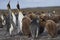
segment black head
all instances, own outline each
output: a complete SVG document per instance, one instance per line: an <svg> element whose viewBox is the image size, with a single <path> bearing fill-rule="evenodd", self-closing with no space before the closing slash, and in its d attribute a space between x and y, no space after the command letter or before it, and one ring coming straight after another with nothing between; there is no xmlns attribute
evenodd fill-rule
<svg viewBox="0 0 60 40"><path fill-rule="evenodd" d="M7 5L8 9L12 8L10 6L10 0L9 3Z"/></svg>
<svg viewBox="0 0 60 40"><path fill-rule="evenodd" d="M18 2L17 6L17 10L18 8L20 11L20 7Z"/></svg>

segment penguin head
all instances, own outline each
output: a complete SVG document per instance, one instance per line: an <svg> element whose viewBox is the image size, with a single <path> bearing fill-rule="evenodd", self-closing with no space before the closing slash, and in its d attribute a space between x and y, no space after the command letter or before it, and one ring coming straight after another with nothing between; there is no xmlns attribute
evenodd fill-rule
<svg viewBox="0 0 60 40"><path fill-rule="evenodd" d="M11 9L10 4L10 0L8 4L7 3L7 8L10 9Z"/></svg>

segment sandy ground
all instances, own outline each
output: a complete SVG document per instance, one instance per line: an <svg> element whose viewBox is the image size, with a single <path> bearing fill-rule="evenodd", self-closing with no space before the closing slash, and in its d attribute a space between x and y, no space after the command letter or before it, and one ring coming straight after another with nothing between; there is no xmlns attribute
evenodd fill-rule
<svg viewBox="0 0 60 40"><path fill-rule="evenodd" d="M60 35L59 35L55 38L50 38L46 32L45 32L40 35L39 36L38 38L34 39L32 37L28 38L27 36L21 36L23 35L19 36L21 35L11 36L13 37L9 36L9 33L6 33L6 28L4 27L5 28L0 28L0 40L60 40Z"/></svg>

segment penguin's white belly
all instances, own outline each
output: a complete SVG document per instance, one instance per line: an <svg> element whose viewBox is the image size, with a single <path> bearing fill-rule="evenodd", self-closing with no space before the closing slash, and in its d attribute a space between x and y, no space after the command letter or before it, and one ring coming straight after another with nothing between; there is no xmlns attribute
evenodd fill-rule
<svg viewBox="0 0 60 40"><path fill-rule="evenodd" d="M9 30L11 36L13 29L13 25L11 23L11 26Z"/></svg>
<svg viewBox="0 0 60 40"><path fill-rule="evenodd" d="M4 20L3 14L2 16L1 14L1 19Z"/></svg>
<svg viewBox="0 0 60 40"><path fill-rule="evenodd" d="M20 17L19 20L20 18L19 22L19 26L21 33L22 31L22 19L24 19Z"/></svg>
<svg viewBox="0 0 60 40"><path fill-rule="evenodd" d="M13 12L12 15L13 17L13 21L16 25L16 18Z"/></svg>
<svg viewBox="0 0 60 40"><path fill-rule="evenodd" d="M6 23L4 19L3 15L0 16L3 21L2 20L2 25L5 25Z"/></svg>
<svg viewBox="0 0 60 40"><path fill-rule="evenodd" d="M2 23L2 25L5 25L6 23L5 19Z"/></svg>
<svg viewBox="0 0 60 40"><path fill-rule="evenodd" d="M22 20L24 17L22 13L20 11L18 19L18 27L19 27L18 31L22 32Z"/></svg>

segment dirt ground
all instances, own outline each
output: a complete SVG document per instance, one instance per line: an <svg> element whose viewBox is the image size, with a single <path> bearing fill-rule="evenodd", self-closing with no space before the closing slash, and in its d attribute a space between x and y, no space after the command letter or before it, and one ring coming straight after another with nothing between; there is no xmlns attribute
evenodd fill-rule
<svg viewBox="0 0 60 40"><path fill-rule="evenodd" d="M34 39L32 37L28 38L27 36L18 35L10 37L12 36L8 35L10 34L6 32L6 28L4 27L2 28L0 28L0 40L60 40L60 35L59 35L55 38L53 38L49 37L47 33L45 32L40 35L39 36L38 38Z"/></svg>

